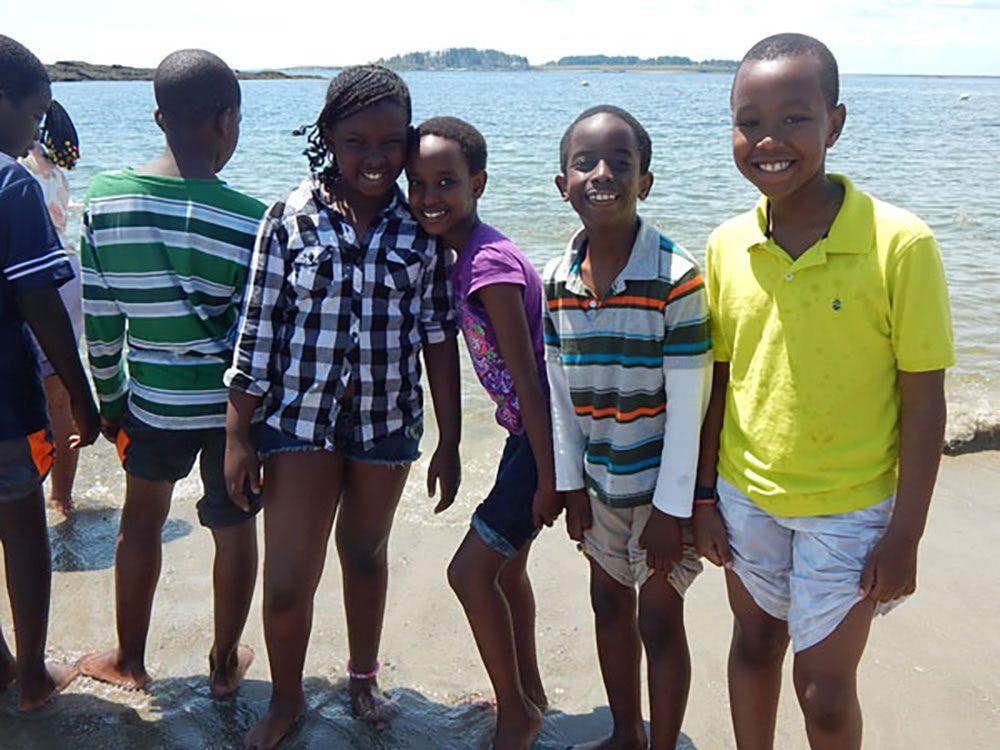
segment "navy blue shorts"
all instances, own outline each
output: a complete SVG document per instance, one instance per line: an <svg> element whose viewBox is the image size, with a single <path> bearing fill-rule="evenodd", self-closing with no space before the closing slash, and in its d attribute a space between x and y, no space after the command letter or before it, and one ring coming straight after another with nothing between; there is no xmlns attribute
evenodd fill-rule
<svg viewBox="0 0 1000 750"><path fill-rule="evenodd" d="M353 417L342 411L334 427L334 440L335 450L347 459L358 462L392 465L406 465L420 457L419 445L422 434L422 423L405 427L379 439L371 449L365 450L362 443L355 441L353 434ZM265 423L255 425L255 442L261 460L275 454L287 452L327 450L323 446L289 435Z"/></svg>
<svg viewBox="0 0 1000 750"><path fill-rule="evenodd" d="M174 483L188 476L198 458L204 494L196 505L200 524L211 529L219 529L233 526L251 518L260 510L260 500L251 499L251 510L248 514L230 500L224 474L224 460L226 437L224 428L181 430L155 428L140 421L130 414L125 414L116 441L119 457L126 472L135 477L149 481L166 481Z"/></svg>
<svg viewBox="0 0 1000 750"><path fill-rule="evenodd" d="M494 485L487 497L477 508L473 515L471 526L488 546L506 557L513 557L524 544L538 535L532 524L532 508L534 495L538 482L536 465L527 435L511 435L507 439L500 461Z"/></svg>

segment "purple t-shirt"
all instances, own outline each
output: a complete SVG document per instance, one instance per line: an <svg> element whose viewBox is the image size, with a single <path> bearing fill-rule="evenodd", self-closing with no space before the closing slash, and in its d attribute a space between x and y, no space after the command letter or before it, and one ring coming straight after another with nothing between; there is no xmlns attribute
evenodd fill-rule
<svg viewBox="0 0 1000 750"><path fill-rule="evenodd" d="M487 224L479 224L461 252L453 270L453 288L458 321L465 338L477 376L497 406L496 422L513 434L524 434L519 405L512 378L501 356L494 331L484 308L475 295L478 290L493 284L513 284L522 287L525 313L533 345L538 372L543 388L547 392L542 318L543 288L538 272L513 242Z"/></svg>

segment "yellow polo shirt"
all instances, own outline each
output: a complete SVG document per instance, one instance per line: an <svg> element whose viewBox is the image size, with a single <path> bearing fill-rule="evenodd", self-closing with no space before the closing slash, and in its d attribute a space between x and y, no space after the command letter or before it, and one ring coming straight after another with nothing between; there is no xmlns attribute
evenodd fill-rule
<svg viewBox="0 0 1000 750"><path fill-rule="evenodd" d="M930 229L916 216L856 190L847 178L829 175L845 187L844 202L828 234L794 260L767 235L767 200L763 196L754 210L731 219L713 232L707 246L706 273L715 360L731 364L718 466L719 473L766 511L778 516L808 516L843 513L867 507L886 498L896 491L900 410L896 371L918 372L942 369L954 364L950 308L939 249Z"/></svg>

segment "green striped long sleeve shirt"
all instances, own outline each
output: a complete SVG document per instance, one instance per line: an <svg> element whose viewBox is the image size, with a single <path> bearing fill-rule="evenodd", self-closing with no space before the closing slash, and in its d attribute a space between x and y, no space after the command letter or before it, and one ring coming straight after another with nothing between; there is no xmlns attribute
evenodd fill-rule
<svg viewBox="0 0 1000 750"><path fill-rule="evenodd" d="M235 335L256 232L265 205L228 187L219 179L200 180L165 177L127 169L98 175L91 183L85 200L80 251L82 264L86 340L91 371L99 397L102 417L117 418L128 409L138 420L160 429L204 429L224 426L227 391L221 379L232 358Z"/></svg>

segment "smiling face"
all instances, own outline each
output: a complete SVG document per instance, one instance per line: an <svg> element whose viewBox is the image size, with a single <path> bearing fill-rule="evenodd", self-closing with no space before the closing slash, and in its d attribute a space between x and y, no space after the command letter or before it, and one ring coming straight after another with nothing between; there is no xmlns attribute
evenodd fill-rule
<svg viewBox="0 0 1000 750"><path fill-rule="evenodd" d="M471 175L468 163L457 141L434 135L424 135L417 145L407 165L410 204L419 223L429 234L442 237L449 246L459 250L477 221L476 207L478 199L482 196L486 181L485 169Z"/></svg>
<svg viewBox="0 0 1000 750"><path fill-rule="evenodd" d="M758 60L745 63L738 72L732 89L733 157L739 171L765 195L772 199L783 199L795 194L804 186L825 180L825 158L827 149L833 146L842 131L846 115L843 105L830 108L822 88L820 60L811 54L769 60Z"/></svg>
<svg viewBox="0 0 1000 750"><path fill-rule="evenodd" d="M645 199L652 184L652 173L641 171L640 149L636 134L628 123L613 114L600 113L576 123L567 144L565 174L556 175L556 183L564 199L570 203L588 229L635 222L637 200Z"/></svg>
<svg viewBox="0 0 1000 750"><path fill-rule="evenodd" d="M0 150L15 158L25 156L31 147L38 127L51 102L51 93L49 84L44 84L34 93L19 101L15 101L4 91L0 90Z"/></svg>
<svg viewBox="0 0 1000 750"><path fill-rule="evenodd" d="M373 199L383 198L392 191L395 182L403 168L406 158L409 122L405 108L399 103L386 99L370 106L323 129L323 136L327 146L335 156L344 184L358 197Z"/></svg>

